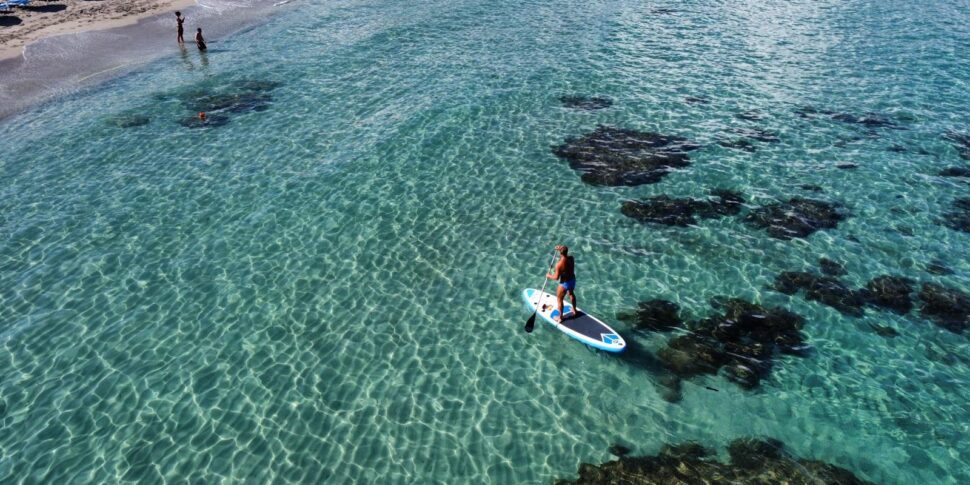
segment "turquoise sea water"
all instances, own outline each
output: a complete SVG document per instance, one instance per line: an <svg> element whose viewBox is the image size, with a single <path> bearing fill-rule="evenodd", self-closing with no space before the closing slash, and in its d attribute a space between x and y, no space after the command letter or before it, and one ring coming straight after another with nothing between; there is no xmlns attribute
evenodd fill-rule
<svg viewBox="0 0 970 485"><path fill-rule="evenodd" d="M970 291L970 236L939 223L955 198L968 196L967 180L934 175L946 166L966 166L943 133L970 130L970 9L961 0L906 1L576 1L370 1L287 3L264 25L210 43L211 53L180 52L94 89L32 109L0 125L0 483L218 482L541 483L574 475L580 462L607 462L611 442L627 443L638 453L654 453L663 443L693 440L719 448L739 436L766 435L782 440L799 456L825 460L878 483L970 483L970 349L968 338L933 325L916 311L904 316L871 309L862 319L767 289L778 272L813 269L821 256L844 262L853 288L885 273ZM670 299L695 318L710 313L709 298L722 294L787 308L806 317L810 356L780 357L759 390L745 391L718 375L685 380L681 403L665 402L657 374L615 357L593 352L544 325L525 335L521 288L539 285L555 243L570 244L578 260L580 306L600 316L647 353L661 348L670 336L635 332L615 316L648 298ZM791 241L776 240L730 216L683 228L639 224L618 212L622 200L656 195L703 197L713 186L740 190L754 206L806 195L843 203L852 215L836 228ZM619 188L587 186L550 148L601 124L680 135L705 145L691 154L692 165L652 185ZM192 129L177 123L195 112L180 102L189 93L238 93L242 80L280 83L260 96L266 109L230 114L226 126ZM821 117L801 119L792 110L804 105L857 114L879 112L907 130L870 129ZM779 133L780 143L758 143L754 154L716 144L732 128L754 126ZM573 94L611 97L614 106L597 112L566 109L557 98ZM147 116L147 125L121 128L118 115ZM924 269L934 259L944 262L954 274L934 276ZM892 326L901 336L881 338L869 324ZM740 121L734 114L758 109L763 121ZM805 193L803 183L822 186L822 194ZM685 96L706 97L710 104L688 104Z"/></svg>

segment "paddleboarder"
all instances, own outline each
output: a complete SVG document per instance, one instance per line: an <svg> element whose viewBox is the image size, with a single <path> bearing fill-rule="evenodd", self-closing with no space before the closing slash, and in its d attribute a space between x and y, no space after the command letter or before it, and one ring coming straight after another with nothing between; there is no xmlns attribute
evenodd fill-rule
<svg viewBox="0 0 970 485"><path fill-rule="evenodd" d="M559 284L557 288L557 299L559 312L559 316L555 317L556 321L561 323L565 317L574 316L577 307L575 294L576 278L574 270L574 258L568 255L568 247L564 245L558 245L554 248L561 256L552 273L547 273L546 278L554 280L558 280ZM567 292L569 295L573 310L567 315L563 315L563 299Z"/></svg>

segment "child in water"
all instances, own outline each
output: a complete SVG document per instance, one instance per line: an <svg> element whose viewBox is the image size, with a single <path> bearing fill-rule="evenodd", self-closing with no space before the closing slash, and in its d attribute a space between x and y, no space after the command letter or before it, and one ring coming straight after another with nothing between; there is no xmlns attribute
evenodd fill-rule
<svg viewBox="0 0 970 485"><path fill-rule="evenodd" d="M205 41L202 34L202 29L198 27L195 38L197 46L200 51L204 51L207 49Z"/></svg>

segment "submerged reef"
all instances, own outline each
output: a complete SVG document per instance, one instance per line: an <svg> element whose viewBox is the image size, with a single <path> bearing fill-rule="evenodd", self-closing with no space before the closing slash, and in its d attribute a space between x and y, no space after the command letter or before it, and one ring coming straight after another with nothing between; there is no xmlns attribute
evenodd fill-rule
<svg viewBox="0 0 970 485"><path fill-rule="evenodd" d="M114 116L108 118L108 123L119 128L129 128L143 126L149 124L151 120L149 117L137 114L122 114Z"/></svg>
<svg viewBox="0 0 970 485"><path fill-rule="evenodd" d="M668 371L680 378L688 378L704 374L716 375L722 367L727 378L746 389L755 388L771 372L775 352L803 356L808 348L801 330L804 325L804 318L783 308L762 306L742 300L719 297L711 300L711 307L721 312L710 317L684 324L680 319L679 309L675 304L661 300L651 300L640 303L636 310L620 314L620 318L630 322L640 330L667 331L680 327L686 328L688 333L674 337L657 354L660 363Z"/></svg>
<svg viewBox="0 0 970 485"><path fill-rule="evenodd" d="M822 110L811 106L807 106L796 107L793 111L796 115L802 118L813 118L820 115L831 116L837 114L833 111L827 110Z"/></svg>
<svg viewBox="0 0 970 485"><path fill-rule="evenodd" d="M777 143L781 141L777 133L771 131L758 128L731 128L729 131L742 137L757 141L769 143Z"/></svg>
<svg viewBox="0 0 970 485"><path fill-rule="evenodd" d="M906 130L901 126L886 116L871 112L862 115L858 115L847 113L839 113L832 116L834 120L846 123L862 125L869 128L886 128L898 130Z"/></svg>
<svg viewBox="0 0 970 485"><path fill-rule="evenodd" d="M924 269L927 273L937 275L950 275L954 273L952 269L943 262L939 260L933 260L926 265Z"/></svg>
<svg viewBox="0 0 970 485"><path fill-rule="evenodd" d="M569 108L583 110L598 110L610 107L613 103L612 99L604 97L567 96L563 96L558 98L564 107Z"/></svg>
<svg viewBox="0 0 970 485"><path fill-rule="evenodd" d="M735 118L748 121L762 121L765 117L759 110L753 109L735 114Z"/></svg>
<svg viewBox="0 0 970 485"><path fill-rule="evenodd" d="M951 130L944 133L944 138L953 143L961 158L965 160L970 160L970 133L964 133Z"/></svg>
<svg viewBox="0 0 970 485"><path fill-rule="evenodd" d="M744 221L754 227L766 230L771 237L787 240L797 237L804 238L822 229L833 229L837 227L838 223L847 217L841 205L823 201L798 197L794 197L785 202L770 204L753 210L745 216Z"/></svg>
<svg viewBox="0 0 970 485"><path fill-rule="evenodd" d="M947 167L939 172L938 175L944 177L970 177L970 167L963 167L954 166L950 167Z"/></svg>
<svg viewBox="0 0 970 485"><path fill-rule="evenodd" d="M807 300L818 302L835 309L844 314L860 318L864 313L863 308L865 301L858 293L833 276L815 274L807 272L793 272L784 272L777 276L772 288L777 291L787 295L793 295L803 290Z"/></svg>
<svg viewBox="0 0 970 485"><path fill-rule="evenodd" d="M865 288L859 290L860 296L870 305L882 308L898 314L906 314L912 310L913 304L910 296L914 290L915 281L909 278L889 275L882 275L874 278L868 282Z"/></svg>
<svg viewBox="0 0 970 485"><path fill-rule="evenodd" d="M839 276L847 274L844 267L841 263L824 257L819 259L819 265L821 270L823 274L831 276Z"/></svg>
<svg viewBox="0 0 970 485"><path fill-rule="evenodd" d="M744 151L749 153L753 153L757 150L756 146L749 140L744 138L739 138L732 140L724 140L718 141L718 144L723 147L733 149Z"/></svg>
<svg viewBox="0 0 970 485"><path fill-rule="evenodd" d="M578 480L556 480L554 485L597 485L620 484L642 485L653 484L726 484L757 485L773 483L784 483L794 485L838 484L843 485L866 485L871 483L857 477L849 470L825 462L796 457L787 452L782 442L771 438L741 438L731 442L728 447L729 462L718 461L715 451L696 443L690 442L673 445L665 444L655 456L622 456L617 460L598 465L582 463L578 471Z"/></svg>
<svg viewBox="0 0 970 485"><path fill-rule="evenodd" d="M899 314L907 314L913 306L911 298L914 288L915 281L904 277L889 275L878 276L869 281L865 287L857 290L851 288L834 276L827 274L823 275L806 272L791 271L779 274L772 285L772 289L791 296L803 290L807 300L818 302L835 309L841 313L855 317L863 317L865 305L872 306L892 311Z"/></svg>
<svg viewBox="0 0 970 485"><path fill-rule="evenodd" d="M706 98L702 97L692 96L686 96L683 101L689 104L700 104L705 105L710 104L710 100Z"/></svg>
<svg viewBox="0 0 970 485"><path fill-rule="evenodd" d="M197 116L191 116L183 118L179 122L180 125L187 128L208 128L226 125L230 120L228 116L217 114L208 115L204 121Z"/></svg>
<svg viewBox="0 0 970 485"><path fill-rule="evenodd" d="M272 98L271 94L260 92L237 92L213 94L204 94L189 96L183 99L182 103L188 109L195 112L203 111L208 113L215 112L242 113L252 111L264 111L269 108Z"/></svg>
<svg viewBox="0 0 970 485"><path fill-rule="evenodd" d="M798 187L801 189L807 191L821 193L819 192L824 192L824 190L821 186L814 184L802 184Z"/></svg>
<svg viewBox="0 0 970 485"><path fill-rule="evenodd" d="M810 119L822 116L828 117L833 120L845 123L860 125L864 127L872 129L877 128L885 128L897 130L905 130L906 128L900 125L895 121L885 115L870 112L860 115L849 113L841 113L830 110L816 108L812 106L802 106L792 110L796 115L802 118Z"/></svg>
<svg viewBox="0 0 970 485"><path fill-rule="evenodd" d="M928 318L940 326L955 333L960 333L970 328L970 294L934 283L924 283L917 297L922 301L921 312L924 317Z"/></svg>
<svg viewBox="0 0 970 485"><path fill-rule="evenodd" d="M723 189L716 189L711 191L712 199L673 198L663 195L642 199L638 201L625 201L621 207L621 212L625 215L641 222L649 222L672 226L686 226L696 224L698 217L706 219L739 214L745 201L743 195L737 192Z"/></svg>
<svg viewBox="0 0 970 485"><path fill-rule="evenodd" d="M684 227L695 225L698 220L740 215L746 201L742 193L724 189L711 190L711 197L707 199L677 198L661 195L635 200L624 201L621 207L621 213L640 222ZM833 229L848 216L840 204L798 197L794 197L788 201L770 204L753 209L743 217L743 221L753 227L766 230L771 237L785 240L808 237L815 232L824 229Z"/></svg>
<svg viewBox="0 0 970 485"><path fill-rule="evenodd" d="M271 105L273 98L270 92L280 86L278 82L266 80L244 80L209 88L199 88L178 92L176 96L183 107L192 113L204 112L208 115L205 121L199 120L197 116L186 117L178 122L183 126L190 128L212 127L224 125L229 122L228 114L237 114L249 112L259 112L267 110Z"/></svg>
<svg viewBox="0 0 970 485"><path fill-rule="evenodd" d="M678 305L670 301L659 299L654 299L640 302L636 310L629 312L622 312L617 316L621 320L629 323L639 330L658 331L667 331L677 328L683 327L684 323L679 314L680 310Z"/></svg>
<svg viewBox="0 0 970 485"><path fill-rule="evenodd" d="M952 209L944 214L943 224L952 229L964 232L970 233L970 198L962 198L954 201Z"/></svg>
<svg viewBox="0 0 970 485"><path fill-rule="evenodd" d="M917 282L910 278L891 275L880 275L870 280L862 289L852 289L834 276L792 271L779 274L772 285L773 290L789 295L803 291L806 299L824 304L850 316L862 317L867 306L890 311L902 315L910 313L915 306L913 298ZM921 315L939 326L956 333L961 333L970 327L970 294L934 283L924 283L916 296L921 303ZM876 328L877 332L883 335L881 328ZM891 334L896 335L895 330L890 328Z"/></svg>
<svg viewBox="0 0 970 485"><path fill-rule="evenodd" d="M700 146L682 137L617 128L600 125L592 132L578 138L568 138L565 143L553 149L554 154L567 161L573 169L582 172L582 181L594 185L629 186L657 183L672 170L690 165L687 152L696 149Z"/></svg>

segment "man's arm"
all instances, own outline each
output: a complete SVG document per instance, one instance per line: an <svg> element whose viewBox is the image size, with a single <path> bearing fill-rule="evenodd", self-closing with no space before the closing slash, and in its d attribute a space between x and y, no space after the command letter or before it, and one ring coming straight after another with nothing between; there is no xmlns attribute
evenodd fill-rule
<svg viewBox="0 0 970 485"><path fill-rule="evenodd" d="M557 280L559 279L559 275L562 265L563 267L563 262L561 259L560 262L555 266L554 271L553 273L547 273L546 276L548 279Z"/></svg>

